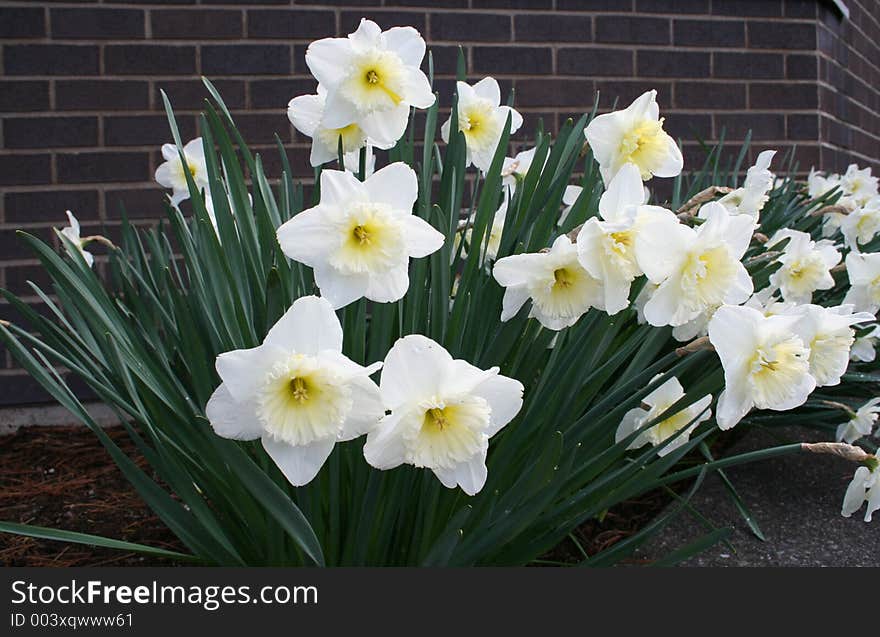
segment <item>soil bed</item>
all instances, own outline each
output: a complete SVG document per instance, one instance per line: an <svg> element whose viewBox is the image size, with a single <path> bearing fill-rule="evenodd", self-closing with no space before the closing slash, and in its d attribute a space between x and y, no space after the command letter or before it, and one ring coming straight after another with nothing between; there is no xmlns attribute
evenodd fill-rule
<svg viewBox="0 0 880 637"><path fill-rule="evenodd" d="M0 520L75 531L135 542L182 552L187 550L141 500L91 431L81 427L26 427L13 434L0 437L0 455L4 459L0 471ZM174 566L171 561L90 546L30 538L0 533L0 564L7 566ZM543 558L542 563L573 563L583 560L581 549L592 555L635 533L657 515L669 499L659 491L624 503L608 512L601 521L589 520L573 534L577 542L569 539ZM134 459L133 446L123 428L109 428L106 432Z"/></svg>

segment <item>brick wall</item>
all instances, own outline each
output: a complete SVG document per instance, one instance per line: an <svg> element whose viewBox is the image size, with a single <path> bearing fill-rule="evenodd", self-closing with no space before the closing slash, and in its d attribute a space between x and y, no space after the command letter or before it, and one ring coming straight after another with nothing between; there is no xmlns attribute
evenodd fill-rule
<svg viewBox="0 0 880 637"><path fill-rule="evenodd" d="M292 164L308 176L307 140L296 136L287 123L284 108L291 97L314 90L303 60L308 41L352 31L363 15L385 26L413 25L425 35L434 51L439 90L448 101L459 43L464 46L473 76L494 74L506 89L515 88L517 105L526 117L525 138L540 116L551 130L565 118L591 109L596 90L605 109L618 97L625 103L647 88L657 88L668 131L687 140L716 139L725 128L728 138L741 139L751 127L757 148L798 146L801 165L841 170L852 159L877 166L880 135L880 0L844 0L852 15L843 21L831 2L812 0L347 0L342 4L319 0L86 0L65 2L0 2L0 116L0 285L20 294L28 294L27 279L43 284L45 278L13 231L19 227L48 238L68 207L81 218L86 233L102 228L112 237L122 204L130 216L147 221L161 212L161 192L151 183L161 144L170 140L158 90L164 88L178 110L184 139L196 135L196 114L205 96L198 75L214 79L249 141L271 161L274 132L279 132L289 149ZM42 401L43 395L0 350L0 405ZM687 166L702 160L701 151L693 141L685 146ZM7 306L0 305L0 317L16 319Z"/></svg>

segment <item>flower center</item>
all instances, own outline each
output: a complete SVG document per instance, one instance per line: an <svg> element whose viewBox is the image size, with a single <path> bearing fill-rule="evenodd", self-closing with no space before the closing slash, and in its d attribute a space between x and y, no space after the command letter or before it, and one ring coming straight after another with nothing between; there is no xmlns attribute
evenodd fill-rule
<svg viewBox="0 0 880 637"><path fill-rule="evenodd" d="M808 352L799 337L793 337L757 348L750 362L749 378L757 408L772 407L785 401L807 373L809 368Z"/></svg>
<svg viewBox="0 0 880 637"><path fill-rule="evenodd" d="M303 403L309 400L309 392L306 378L297 377L290 380L290 389L293 400Z"/></svg>
<svg viewBox="0 0 880 637"><path fill-rule="evenodd" d="M466 106L459 109L459 128L465 136L468 147L473 151L482 150L493 150L501 133L501 124L494 115L495 108L488 100L480 98Z"/></svg>
<svg viewBox="0 0 880 637"><path fill-rule="evenodd" d="M685 427L692 420L692 416L689 411L685 409L670 416L657 424L649 430L649 435L653 444L657 445L676 434L681 429ZM654 405L651 413L649 414L648 419L654 418L671 407L673 403Z"/></svg>
<svg viewBox="0 0 880 637"><path fill-rule="evenodd" d="M808 294L813 292L821 283L822 278L827 268L821 257L817 254L810 254L800 259L797 259L784 266L782 274L786 287L797 294Z"/></svg>
<svg viewBox="0 0 880 637"><path fill-rule="evenodd" d="M294 354L286 360L277 363L267 375L265 383L257 398L257 413L267 434L274 438L296 446L309 444L314 441L337 435L352 407L351 390L335 372L320 365L316 358Z"/></svg>
<svg viewBox="0 0 880 637"><path fill-rule="evenodd" d="M484 398L473 396L463 396L450 400L443 400L435 397L422 404L411 429L405 436L408 457L416 467L451 468L460 463L468 460L485 447L488 439L484 431L488 427L491 410Z"/></svg>
<svg viewBox="0 0 880 637"><path fill-rule="evenodd" d="M356 225L353 231L354 239L361 245L368 244L370 243L370 234L368 230L365 226L361 225Z"/></svg>
<svg viewBox="0 0 880 637"><path fill-rule="evenodd" d="M399 56L390 51L372 50L364 53L355 61L352 72L346 81L341 85L341 89L346 98L361 112L365 114L377 111L386 111L402 103L405 78L404 66Z"/></svg>
<svg viewBox="0 0 880 637"><path fill-rule="evenodd" d="M717 306L722 304L727 291L736 274L736 261L732 259L724 246L717 246L698 253L691 254L683 266L681 281L681 287L683 302L689 309L694 310Z"/></svg>
<svg viewBox="0 0 880 637"><path fill-rule="evenodd" d="M330 262L336 269L349 274L369 272L383 272L394 267L406 258L405 246L402 231L387 205L374 203L354 204L340 223L342 238L340 246L330 258Z"/></svg>
<svg viewBox="0 0 880 637"><path fill-rule="evenodd" d="M665 135L662 127L664 119L656 120L646 119L638 123L624 134L619 147L620 163L632 163L639 167L643 179L648 179L652 176L651 170L662 156L665 149Z"/></svg>
<svg viewBox="0 0 880 637"><path fill-rule="evenodd" d="M430 429L442 431L451 425L450 421L446 414L446 409L436 408L431 408L426 411L423 427Z"/></svg>
<svg viewBox="0 0 880 637"><path fill-rule="evenodd" d="M602 243L605 255L606 254L612 268L617 270L630 281L641 273L636 262L633 249L634 239L634 230L629 229L605 233Z"/></svg>
<svg viewBox="0 0 880 637"><path fill-rule="evenodd" d="M554 287L568 288L576 283L576 276L574 275L565 268L559 268L554 271L554 281L555 279Z"/></svg>
<svg viewBox="0 0 880 637"><path fill-rule="evenodd" d="M601 284L595 279L575 260L561 265L535 281L530 287L529 291L534 305L538 307L544 315L554 318L567 318L578 317L590 309L598 296Z"/></svg>

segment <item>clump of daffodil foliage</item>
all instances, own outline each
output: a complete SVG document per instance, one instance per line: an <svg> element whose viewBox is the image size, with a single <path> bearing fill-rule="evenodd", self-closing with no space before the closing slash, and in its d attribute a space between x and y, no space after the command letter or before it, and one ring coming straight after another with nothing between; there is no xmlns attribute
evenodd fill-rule
<svg viewBox="0 0 880 637"><path fill-rule="evenodd" d="M287 117L310 140L314 181L297 183L280 142L282 175L266 175L210 81L200 138L183 145L166 97L174 144L166 144L155 180L171 190L165 223L145 231L124 222L119 246L100 236L81 237L74 215L59 233L61 252L25 234L53 281L50 289L33 288L51 310L48 319L4 292L30 324L0 326L3 342L52 395L92 428L131 483L188 550L180 553L83 534L4 523L5 531L97 544L203 563L238 565L515 565L532 563L613 506L652 490L667 489L674 507L640 532L602 552L582 555L585 565L609 565L627 556L683 507L706 473L718 471L756 535L762 533L724 473L726 466L804 449L841 455L859 463L842 514L880 509L880 480L871 435L877 419L875 344L880 337L874 316L880 306L880 204L876 176L852 166L844 176L812 173L806 185L771 172L774 150L763 151L745 171L748 144L726 162L720 145L686 173L678 143L665 130L653 90L623 109L566 122L555 137L539 131L533 141L515 138L523 119L490 77L468 85L461 66L448 120L438 124L439 107L451 97L435 95L424 41L414 28L382 29L366 19L352 35L313 42L305 55L318 92L291 99ZM709 444L733 427L795 423L810 424L835 441L785 445L738 456L716 459ZM98 427L59 373L60 367L79 377L116 413L150 468L145 471ZM86 248L97 240L109 245L100 277ZM714 529L678 557L725 538L725 529ZM663 178L667 181L668 201L650 192ZM529 148L505 158L512 142Z"/></svg>

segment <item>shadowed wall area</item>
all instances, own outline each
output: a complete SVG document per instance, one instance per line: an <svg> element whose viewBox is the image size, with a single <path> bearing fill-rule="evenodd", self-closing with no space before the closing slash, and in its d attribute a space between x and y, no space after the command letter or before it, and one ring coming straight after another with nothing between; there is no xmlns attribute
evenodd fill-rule
<svg viewBox="0 0 880 637"><path fill-rule="evenodd" d="M381 26L412 25L425 36L434 55L436 88L447 102L451 93L459 43L465 50L472 78L495 75L505 92L515 88L516 104L527 120L515 141L527 142L541 117L546 128L555 130L566 117L590 110L597 90L603 111L618 97L624 104L648 88L656 88L669 133L684 140L686 168L702 162L703 152L695 140L742 139L752 128L753 156L766 147L786 150L797 144L800 167L842 172L851 161L880 168L880 0L707 0L353 0L343 3L301 0L143 0L94 0L65 2L0 2L2 49L0 88L0 285L40 306L26 282L46 283L45 276L14 231L20 228L49 239L52 227L65 225L64 210L72 209L83 223L83 235L99 230L113 237L123 205L129 216L148 223L162 214L162 190L152 182L161 144L171 141L158 89L169 93L185 140L197 135L196 115L206 95L198 76L209 76L219 88L246 140L263 156L270 174L280 173L273 134L281 135L295 172L309 177L309 140L293 132L284 112L291 97L315 91L303 59L308 41L353 31L362 16L376 20ZM0 406L47 401L44 392L14 365L8 353L0 349ZM9 306L0 303L0 319L17 320Z"/></svg>

